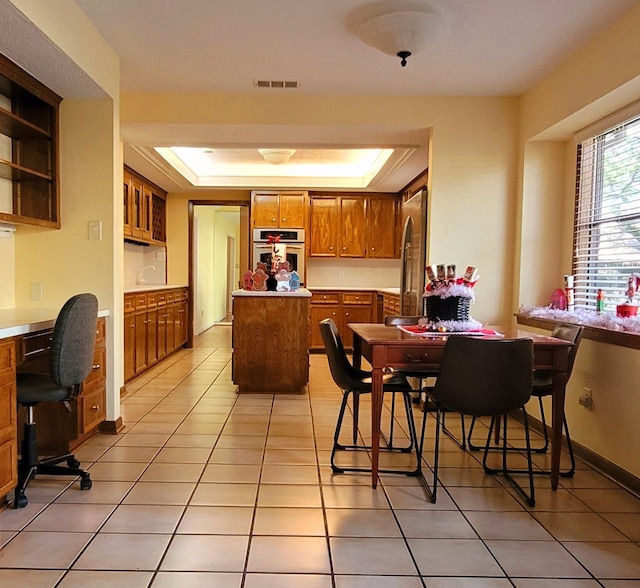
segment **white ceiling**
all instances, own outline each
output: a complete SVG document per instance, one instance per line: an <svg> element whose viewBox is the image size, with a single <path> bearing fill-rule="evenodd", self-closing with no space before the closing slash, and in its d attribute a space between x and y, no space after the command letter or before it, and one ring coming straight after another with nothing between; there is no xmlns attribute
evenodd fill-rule
<svg viewBox="0 0 640 588"><path fill-rule="evenodd" d="M308 94L445 95L519 95L552 69L559 60L634 5L639 0L428 0L446 17L447 31L411 57L403 69L398 58L387 55L365 44L349 30L355 12L367 9L378 0L74 0L121 58L121 91L218 92ZM220 128L215 147L260 147L272 144L312 148L367 145L402 145L415 147L423 160L426 139L417 129L358 128L359 138L347 129L298 129L288 126L236 129L232 139ZM125 158L134 167L148 159L132 148L137 143L160 145L203 146L202 137L195 136L192 129L132 125L121 130L126 141ZM297 81L298 90L280 90L255 88L255 80ZM151 179L170 189L187 184L170 172ZM380 180L374 188L398 190L403 175L395 173L393 186ZM406 162L408 181L415 170Z"/></svg>

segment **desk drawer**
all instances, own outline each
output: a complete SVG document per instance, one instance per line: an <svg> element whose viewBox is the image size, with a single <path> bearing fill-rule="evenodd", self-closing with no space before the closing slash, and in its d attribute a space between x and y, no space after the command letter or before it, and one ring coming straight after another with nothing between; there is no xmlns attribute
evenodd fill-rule
<svg viewBox="0 0 640 588"><path fill-rule="evenodd" d="M326 292L324 293L314 293L312 297L311 304L339 304L340 298L339 293L335 292Z"/></svg>
<svg viewBox="0 0 640 588"><path fill-rule="evenodd" d="M388 347L387 352L387 362L390 367L398 368L403 367L414 371L418 371L423 368L428 371L438 368L442 360L444 353L444 347L436 347L430 348L417 346L413 349Z"/></svg>

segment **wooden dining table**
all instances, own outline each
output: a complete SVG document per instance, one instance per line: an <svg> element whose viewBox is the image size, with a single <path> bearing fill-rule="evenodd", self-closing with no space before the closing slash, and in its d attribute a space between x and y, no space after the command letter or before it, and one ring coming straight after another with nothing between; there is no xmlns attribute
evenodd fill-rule
<svg viewBox="0 0 640 588"><path fill-rule="evenodd" d="M362 358L366 359L372 367L371 452L372 487L377 488L379 466L380 422L383 403L383 374L390 369L437 372L443 357L447 340L451 336L461 336L465 335L435 334L426 335L409 333L395 326L388 326L378 323L351 323L347 325L354 333L353 354L353 365L360 368ZM532 338L534 351L534 369L550 370L553 374L551 440L551 486L554 491L558 488L564 414L565 390L567 379L568 355L573 343L552 337L514 328L489 327L499 335L480 335L484 337Z"/></svg>

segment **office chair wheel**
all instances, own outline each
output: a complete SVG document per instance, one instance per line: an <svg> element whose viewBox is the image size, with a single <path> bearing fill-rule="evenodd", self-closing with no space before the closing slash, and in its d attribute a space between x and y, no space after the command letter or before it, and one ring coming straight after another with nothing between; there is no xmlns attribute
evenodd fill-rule
<svg viewBox="0 0 640 588"><path fill-rule="evenodd" d="M19 508L23 508L27 506L28 502L28 498L23 494L19 495L14 498L14 506L16 509Z"/></svg>
<svg viewBox="0 0 640 588"><path fill-rule="evenodd" d="M82 477L81 481L80 482L80 489L83 490L87 490L92 488L92 481L88 476L86 477Z"/></svg>
<svg viewBox="0 0 640 588"><path fill-rule="evenodd" d="M72 458L68 458L66 462L68 467L74 469L76 469L80 467L80 461L79 461L74 457L70 457Z"/></svg>

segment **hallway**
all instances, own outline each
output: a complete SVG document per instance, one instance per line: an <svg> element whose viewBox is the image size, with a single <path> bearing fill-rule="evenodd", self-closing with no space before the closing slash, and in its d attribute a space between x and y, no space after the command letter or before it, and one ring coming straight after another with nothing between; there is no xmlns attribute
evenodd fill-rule
<svg viewBox="0 0 640 588"><path fill-rule="evenodd" d="M324 355L312 355L309 395L236 395L231 379L230 326L216 326L196 338L196 348L180 352L130 383L121 407L126 429L120 436L99 435L76 454L92 474L93 489L82 492L70 479L38 478L28 488L29 505L25 509L0 511L0 586L56 587L197 588L545 588L628 588L640 586L640 500L580 462L574 479L561 479L561 487L553 493L545 476L536 477L537 507L526 507L502 478L483 474L478 455L461 451L453 441L445 437L438 502L430 505L415 478L386 474L375 491L367 474L333 475L328 464L341 393L332 382ZM364 402L361 425L366 437L369 404ZM394 463L412 458L396 454ZM546 456L536 456L537 463L543 466Z"/></svg>

